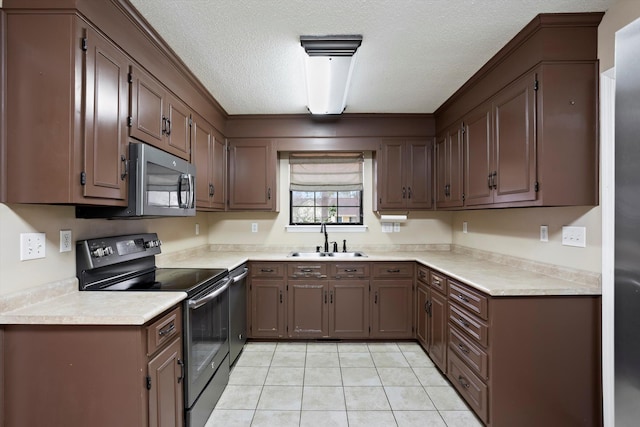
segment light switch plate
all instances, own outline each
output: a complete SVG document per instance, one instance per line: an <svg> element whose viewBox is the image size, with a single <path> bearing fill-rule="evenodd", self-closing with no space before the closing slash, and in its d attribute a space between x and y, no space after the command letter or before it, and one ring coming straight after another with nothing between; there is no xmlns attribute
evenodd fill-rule
<svg viewBox="0 0 640 427"><path fill-rule="evenodd" d="M462 232L466 234L467 232L468 234L468 224L465 220L462 225Z"/></svg>
<svg viewBox="0 0 640 427"><path fill-rule="evenodd" d="M384 233L392 233L393 231L393 223L387 222L382 222L381 225L381 231Z"/></svg>
<svg viewBox="0 0 640 427"><path fill-rule="evenodd" d="M34 259L45 258L46 237L46 233L20 233L20 259L21 261Z"/></svg>
<svg viewBox="0 0 640 427"><path fill-rule="evenodd" d="M396 232L400 232L400 224L399 222L395 222L394 224L393 222L393 231Z"/></svg>
<svg viewBox="0 0 640 427"><path fill-rule="evenodd" d="M568 226L564 226L562 229L562 244L566 246L582 247L586 247L586 227Z"/></svg>

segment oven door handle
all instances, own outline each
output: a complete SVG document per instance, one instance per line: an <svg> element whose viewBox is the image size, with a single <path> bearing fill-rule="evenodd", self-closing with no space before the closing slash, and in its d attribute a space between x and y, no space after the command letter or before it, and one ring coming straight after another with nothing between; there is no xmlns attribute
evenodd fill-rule
<svg viewBox="0 0 640 427"><path fill-rule="evenodd" d="M231 278L227 278L225 283L220 287L213 292L210 293L199 299L195 300L189 300L188 305L189 309L196 309L204 305L208 302L214 299L227 290L229 286L233 279Z"/></svg>
<svg viewBox="0 0 640 427"><path fill-rule="evenodd" d="M233 277L233 282L236 283L245 278L248 274L248 268L244 268L244 272L239 275Z"/></svg>

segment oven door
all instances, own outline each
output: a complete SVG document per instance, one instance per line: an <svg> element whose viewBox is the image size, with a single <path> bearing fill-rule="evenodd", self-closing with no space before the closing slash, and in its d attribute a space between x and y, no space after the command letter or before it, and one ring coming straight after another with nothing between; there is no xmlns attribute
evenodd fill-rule
<svg viewBox="0 0 640 427"><path fill-rule="evenodd" d="M228 289L232 279L225 278L203 292L194 296L185 303L184 316L185 334L184 338L186 378L185 389L185 403L187 408L191 408L223 361L228 362L229 344L228 340L229 318L229 310Z"/></svg>

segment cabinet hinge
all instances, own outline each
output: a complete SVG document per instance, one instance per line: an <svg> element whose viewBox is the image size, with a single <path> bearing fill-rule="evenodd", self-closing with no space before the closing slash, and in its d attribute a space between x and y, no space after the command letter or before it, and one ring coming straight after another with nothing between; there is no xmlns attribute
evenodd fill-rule
<svg viewBox="0 0 640 427"><path fill-rule="evenodd" d="M133 74L134 73L130 72L128 74L128 83L133 83Z"/></svg>
<svg viewBox="0 0 640 427"><path fill-rule="evenodd" d="M86 185L86 171L85 173L84 171L80 173L80 183L82 186Z"/></svg>
<svg viewBox="0 0 640 427"><path fill-rule="evenodd" d="M539 183L537 180L534 185L534 191L537 192L539 191Z"/></svg>
<svg viewBox="0 0 640 427"><path fill-rule="evenodd" d="M150 376L146 376L145 381L146 379L146 386L147 390L151 390L152 384L152 380Z"/></svg>
<svg viewBox="0 0 640 427"><path fill-rule="evenodd" d="M536 79L534 82L534 91L537 91L539 88L539 81Z"/></svg>
<svg viewBox="0 0 640 427"><path fill-rule="evenodd" d="M87 37L83 37L81 41L81 49L86 52L88 49L88 42Z"/></svg>
<svg viewBox="0 0 640 427"><path fill-rule="evenodd" d="M127 119L127 125L128 127L132 127L133 123L133 119L132 116L128 116Z"/></svg>

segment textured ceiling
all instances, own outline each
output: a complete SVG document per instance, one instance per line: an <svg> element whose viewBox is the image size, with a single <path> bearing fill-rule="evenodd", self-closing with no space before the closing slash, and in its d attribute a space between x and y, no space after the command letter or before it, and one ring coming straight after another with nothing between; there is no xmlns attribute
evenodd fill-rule
<svg viewBox="0 0 640 427"><path fill-rule="evenodd" d="M539 13L605 11L615 0L130 0L194 73L229 114L283 114L306 113L306 96L304 76L303 50L299 43L299 35L362 34L364 40L358 52L347 103L347 113L432 113L489 59Z"/></svg>

